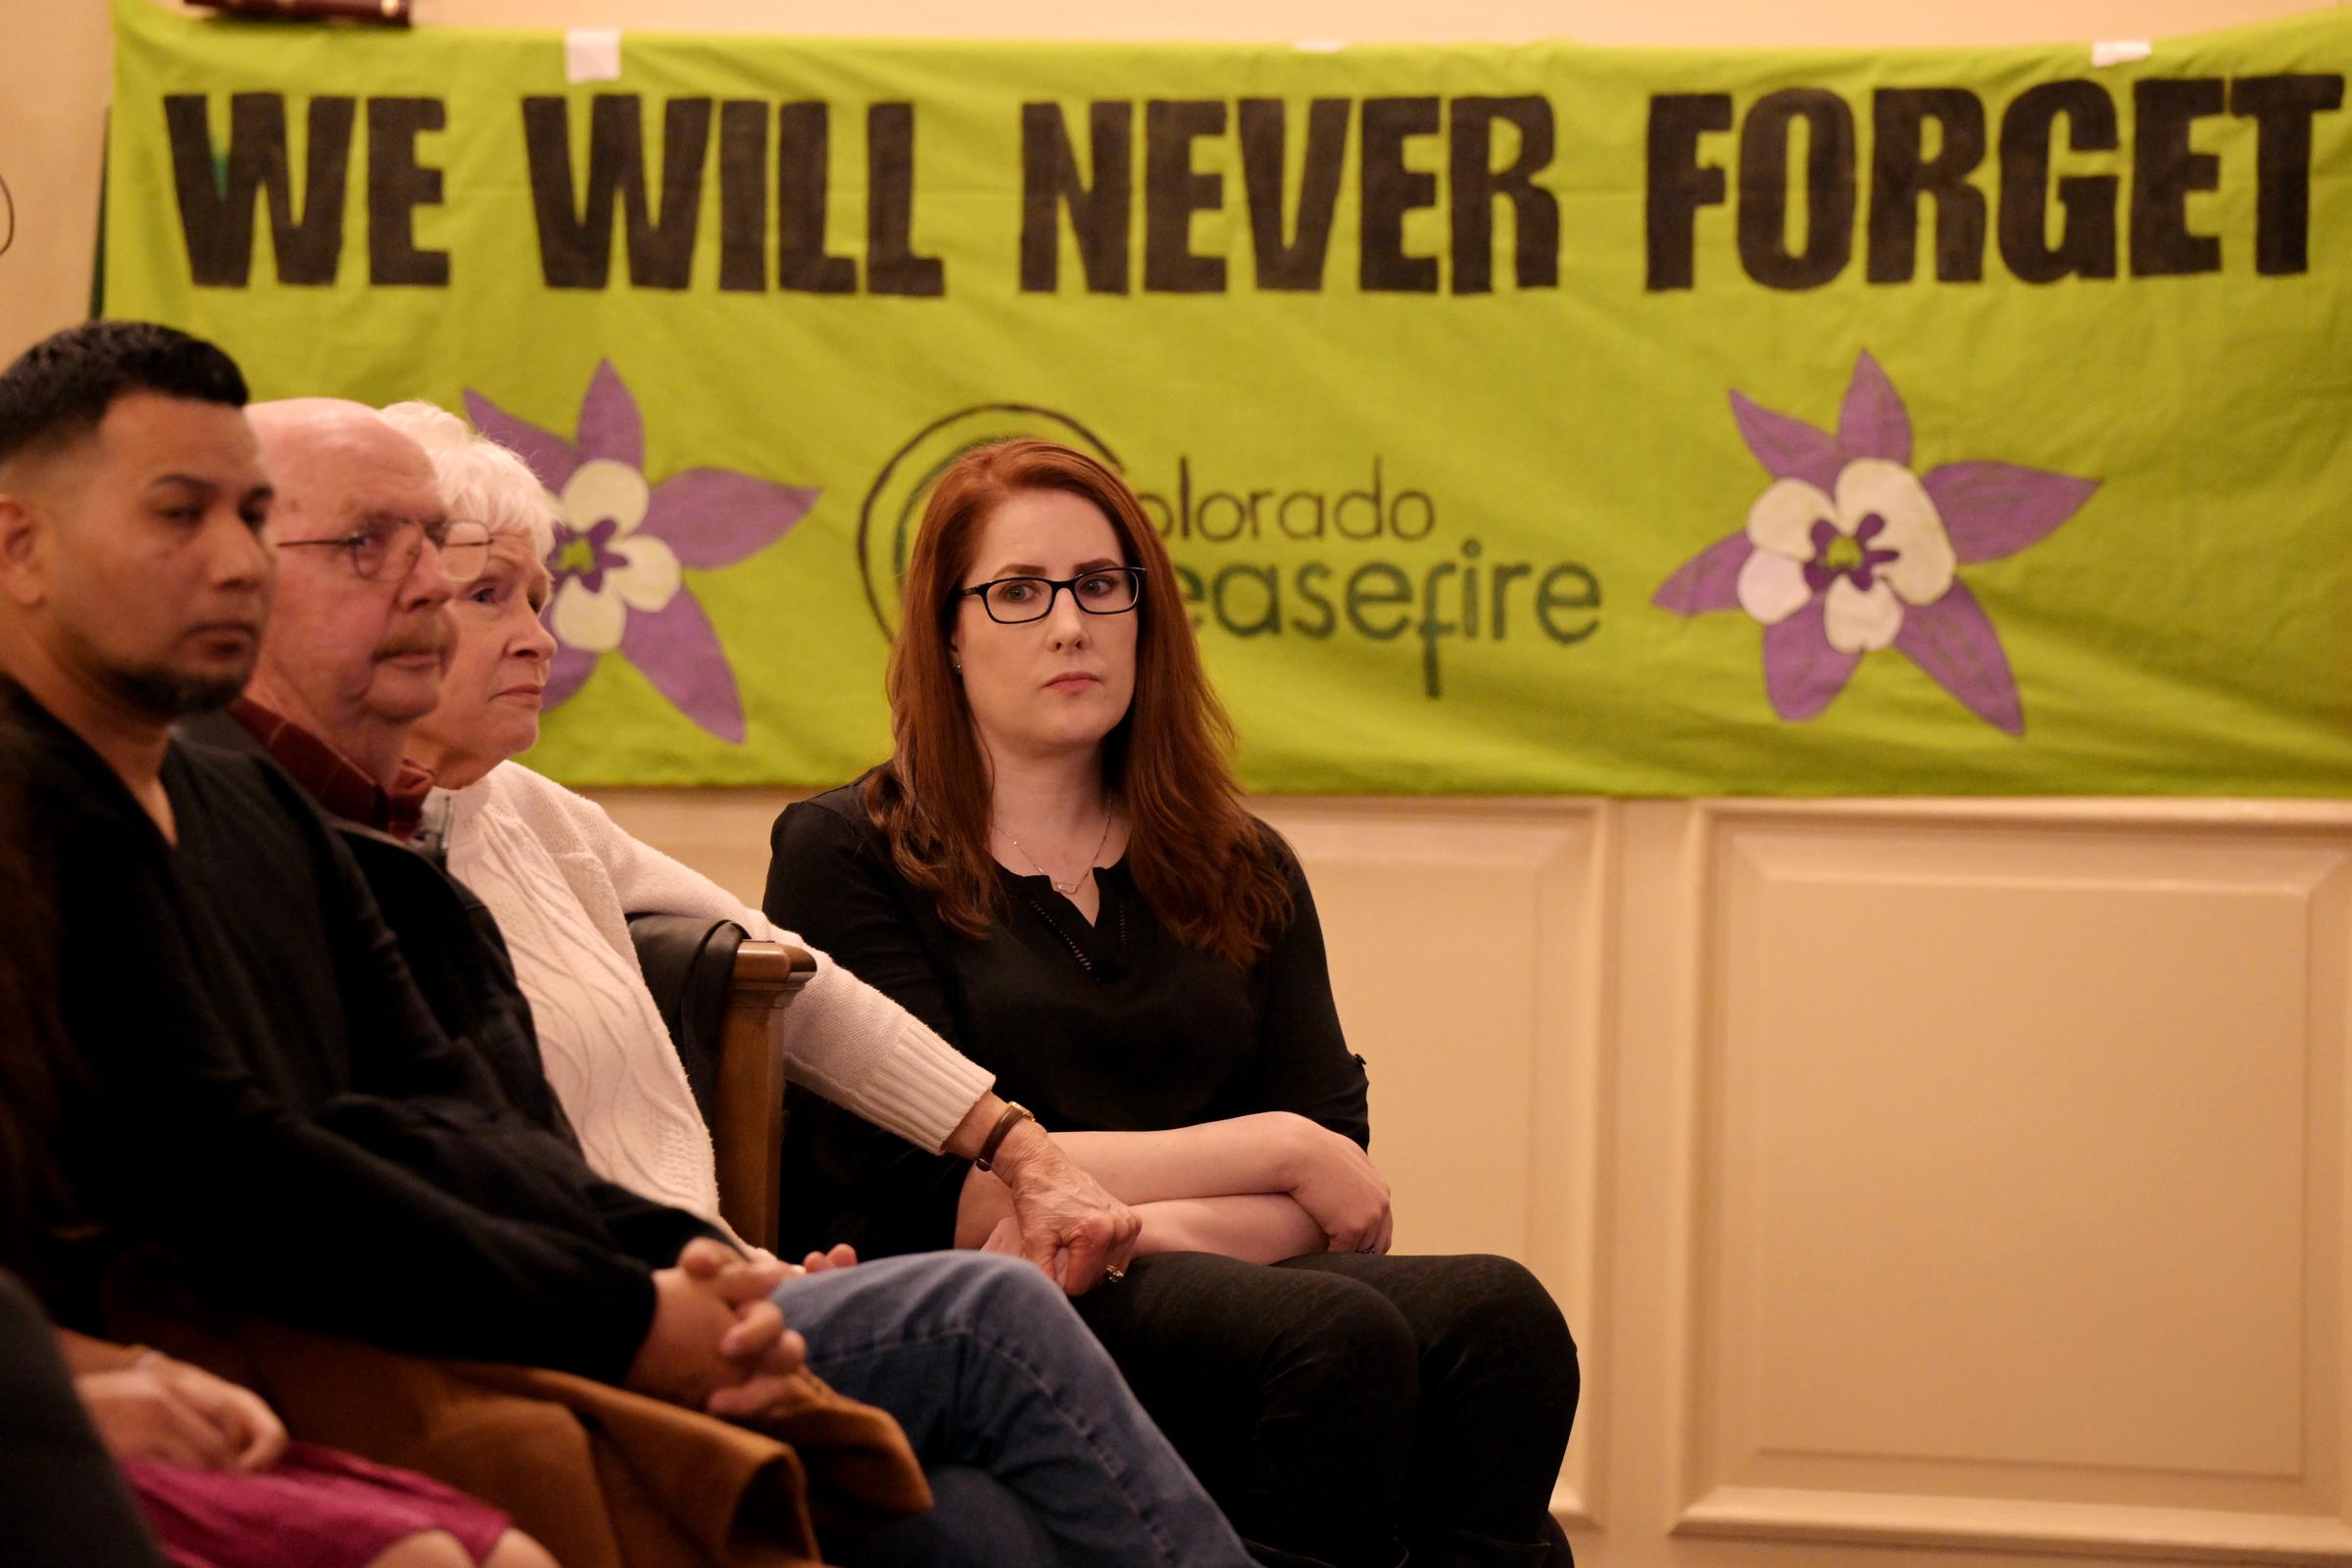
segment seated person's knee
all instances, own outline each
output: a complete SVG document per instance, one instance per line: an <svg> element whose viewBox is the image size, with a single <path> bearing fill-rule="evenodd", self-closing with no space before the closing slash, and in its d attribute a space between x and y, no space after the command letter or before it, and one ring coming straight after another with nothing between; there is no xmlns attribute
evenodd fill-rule
<svg viewBox="0 0 2352 1568"><path fill-rule="evenodd" d="M876 1533L863 1560L868 1568L995 1568L1005 1564L1053 1562L1056 1555L1035 1513L997 1479L970 1466L945 1464L925 1473L935 1503L928 1512L891 1525Z"/></svg>
<svg viewBox="0 0 2352 1568"><path fill-rule="evenodd" d="M1568 1324L1550 1293L1522 1262L1494 1254L1472 1254L1457 1260L1470 1270L1464 1292L1477 1302L1466 1330L1475 1333L1492 1330L1550 1340L1570 1359L1577 1351Z"/></svg>
<svg viewBox="0 0 2352 1568"><path fill-rule="evenodd" d="M1294 1375L1328 1375L1344 1382L1388 1373L1410 1384L1418 1362L1418 1349L1412 1326L1391 1301L1360 1282L1337 1276L1315 1276L1315 1289L1295 1298L1296 1308L1280 1317L1272 1342L1272 1351Z"/></svg>
<svg viewBox="0 0 2352 1568"><path fill-rule="evenodd" d="M471 1555L457 1538L443 1531L431 1530L405 1537L372 1559L367 1568L476 1568Z"/></svg>
<svg viewBox="0 0 2352 1568"><path fill-rule="evenodd" d="M488 1554L483 1558L480 1568L559 1568L557 1561L549 1551L535 1540L515 1530L510 1530L499 1538Z"/></svg>

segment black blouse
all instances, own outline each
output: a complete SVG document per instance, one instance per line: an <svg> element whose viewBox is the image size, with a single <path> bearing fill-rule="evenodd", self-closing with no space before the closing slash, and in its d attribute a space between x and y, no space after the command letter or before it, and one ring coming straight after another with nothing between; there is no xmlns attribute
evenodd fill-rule
<svg viewBox="0 0 2352 1568"><path fill-rule="evenodd" d="M1333 1001L1320 926L1302 873L1286 855L1296 911L1264 956L1247 971L1169 935L1118 863L1096 872L1102 906L1093 925L1044 878L999 870L1004 901L986 938L969 938L943 922L930 896L901 876L854 783L787 808L775 823L764 911L895 1000L998 1077L997 1092L1026 1104L1050 1131L1162 1130L1267 1110L1290 1110L1368 1145L1367 1086L1361 1059L1348 1053ZM870 1256L951 1247L966 1162L918 1150L796 1087L784 1137L783 1253L847 1241Z"/></svg>

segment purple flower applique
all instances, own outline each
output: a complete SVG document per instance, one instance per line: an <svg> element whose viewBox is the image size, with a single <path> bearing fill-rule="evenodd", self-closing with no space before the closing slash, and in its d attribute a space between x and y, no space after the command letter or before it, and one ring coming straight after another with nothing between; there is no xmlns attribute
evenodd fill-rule
<svg viewBox="0 0 2352 1568"><path fill-rule="evenodd" d="M1834 435L1730 393L1735 419L1748 447L1774 479L1750 507L1745 526L1688 560L1653 595L1652 604L1685 616L1738 608L1762 625L1764 680L1774 710L1785 721L1814 718L1843 689L1865 654L1891 647L1905 655L1980 717L2014 736L2025 730L2020 696L2003 647L1989 617L1955 568L2013 556L2049 535L2086 502L2100 481L1990 461L1946 464L1919 475L1911 469L1912 434L1908 413L1885 371L1866 351L1858 358Z"/></svg>
<svg viewBox="0 0 2352 1568"><path fill-rule="evenodd" d="M587 680L600 655L616 648L683 715L725 742L741 744L747 727L733 671L713 626L685 581L684 572L735 565L777 541L809 510L821 491L772 482L719 467L689 468L651 485L643 471L644 432L640 409L610 361L603 361L584 394L575 440L566 440L506 413L470 388L464 399L476 428L520 455L556 500L561 519L547 564L555 581L545 619L559 641L544 701L550 709L567 699Z"/></svg>

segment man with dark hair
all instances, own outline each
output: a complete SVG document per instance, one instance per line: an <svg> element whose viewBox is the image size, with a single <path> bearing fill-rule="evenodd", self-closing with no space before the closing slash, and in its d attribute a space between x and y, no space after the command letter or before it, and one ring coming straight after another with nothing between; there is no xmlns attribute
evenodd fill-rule
<svg viewBox="0 0 2352 1568"><path fill-rule="evenodd" d="M701 1223L597 1181L560 1142L521 1125L471 1050L442 1035L416 999L364 885L318 815L276 768L172 745L172 720L230 702L252 675L275 579L274 558L260 534L272 497L233 364L210 345L144 323L99 323L47 339L0 378L10 434L0 483L0 710L20 730L26 807L60 897L64 1021L107 1112L66 1147L86 1163L74 1182L134 1240L146 1228L202 1260L225 1295L291 1320L403 1348L557 1365L701 1400L759 1374L789 1371L793 1350L755 1272L736 1269L726 1297L675 1261L696 1238L727 1258ZM512 1193L504 1213L452 1197L448 1190ZM284 1245L302 1234L310 1267L287 1268Z"/></svg>
<svg viewBox="0 0 2352 1568"><path fill-rule="evenodd" d="M135 391L232 409L244 408L250 393L236 364L212 344L154 322L106 322L99 331L59 333L25 351L0 385L0 463L36 446L57 445L93 433L117 398Z"/></svg>
<svg viewBox="0 0 2352 1568"><path fill-rule="evenodd" d="M100 322L52 337L0 376L0 721L20 730L23 787L60 895L64 1022L96 1098L61 1140L108 1236L70 1260L68 1287L92 1285L121 1246L159 1242L178 1252L213 1297L252 1313L409 1351L561 1368L729 1415L763 1408L804 1350L768 1297L776 1291L834 1325L827 1377L898 1414L925 1462L1000 1477L1028 1503L1056 1562L1241 1564L1241 1545L1042 1273L1016 1260L968 1253L894 1260L784 1282L781 1264L742 1259L698 1220L596 1178L570 1144L515 1112L478 1052L445 1033L420 996L350 854L292 782L268 760L173 743L172 720L229 700L251 675L275 574L262 532L271 498L233 367L214 349L161 328ZM400 544L435 561L434 518L417 516ZM154 386L156 364L184 367L188 378Z"/></svg>
<svg viewBox="0 0 2352 1568"><path fill-rule="evenodd" d="M42 662L72 676L61 697L93 721L113 710L182 712L220 706L235 697L257 657L274 568L256 536L271 497L257 444L241 414L246 387L234 364L212 346L147 323L122 323L82 346L53 338L37 345L0 382L0 467L21 478L11 486L92 504L64 510L107 519L74 540L81 548L57 561L59 612L43 628L63 645L42 651ZM136 489L89 495L100 471L64 461L70 445L102 437L107 441L156 457L136 474L107 472ZM236 518L246 538L221 550L154 549L206 516Z"/></svg>

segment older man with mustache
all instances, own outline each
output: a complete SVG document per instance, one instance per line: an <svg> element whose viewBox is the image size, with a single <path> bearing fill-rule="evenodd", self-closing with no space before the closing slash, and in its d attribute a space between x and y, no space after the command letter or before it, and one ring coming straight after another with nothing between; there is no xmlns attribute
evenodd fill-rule
<svg viewBox="0 0 2352 1568"><path fill-rule="evenodd" d="M421 448L364 405L327 397L254 404L245 412L277 493L263 531L277 563L278 591L249 686L225 710L182 720L183 735L218 747L266 750L329 815L338 819L422 994L445 1031L473 1043L515 1107L563 1137L571 1133L546 1080L528 1013L499 968L505 947L492 917L471 895L401 846L415 835L433 778L402 758L407 730L437 702L455 635L447 608L458 587L481 573L488 557L488 531L478 522L448 518L431 463Z"/></svg>
<svg viewBox="0 0 2352 1568"><path fill-rule="evenodd" d="M266 532L279 559L280 593L252 683L233 710L333 813L406 838L432 780L401 756L407 728L437 704L454 635L446 611L458 585L479 574L487 558L488 532L477 522L451 522L444 514L432 465L422 449L363 405L317 397L255 405L248 413L278 492Z"/></svg>

